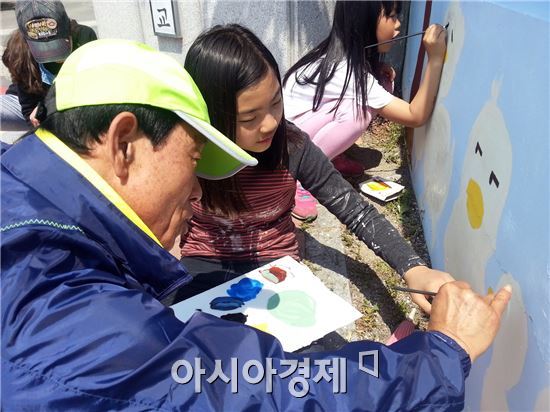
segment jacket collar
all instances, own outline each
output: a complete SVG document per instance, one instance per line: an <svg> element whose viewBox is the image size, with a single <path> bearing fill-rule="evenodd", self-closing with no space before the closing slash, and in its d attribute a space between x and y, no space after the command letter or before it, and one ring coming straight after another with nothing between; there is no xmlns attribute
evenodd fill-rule
<svg viewBox="0 0 550 412"><path fill-rule="evenodd" d="M35 135L26 137L2 155L2 164L13 175L37 192L74 221L89 238L99 243L115 257L123 272L127 272L159 300L166 296L176 288L190 281L191 277L177 259L159 245L155 237L137 223L134 211L129 212L112 201L113 197L104 187L100 190L101 183L108 185L97 173L92 180L85 176L87 172L78 162L71 164L71 154L79 157L51 133L48 138L56 145L63 145L63 150L55 152ZM80 159L88 167L87 163Z"/></svg>

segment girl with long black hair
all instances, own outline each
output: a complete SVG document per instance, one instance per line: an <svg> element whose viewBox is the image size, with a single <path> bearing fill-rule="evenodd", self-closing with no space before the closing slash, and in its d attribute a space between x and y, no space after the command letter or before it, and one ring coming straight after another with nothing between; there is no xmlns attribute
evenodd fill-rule
<svg viewBox="0 0 550 412"><path fill-rule="evenodd" d="M432 112L442 70L446 47L446 31L442 26L433 24L425 32L423 42L429 59L418 92L410 103L391 95L395 73L392 68L381 62L380 56L389 51L393 43L378 44L392 39L399 35L400 22L398 16L402 4L397 1L336 1L333 23L328 37L290 68L284 78L285 116L309 135L312 140L333 162L336 168L344 175L362 174L364 170L362 164L344 156L343 152L349 148L367 128L371 120L378 114L397 123L411 127L417 127L425 123ZM308 191L298 185L296 196L296 206L293 213L296 218L309 221L316 216L315 200Z"/></svg>
<svg viewBox="0 0 550 412"><path fill-rule="evenodd" d="M303 132L284 119L280 77L277 63L269 51L253 33L239 25L215 26L195 40L186 57L185 67L196 83L207 104L212 125L258 159L258 166L244 169L231 178L217 181L199 179L203 190L202 200L193 205L194 215L187 234L182 240L182 263L193 273L198 274L193 281L180 290L176 300L187 298L286 255L300 259L294 224L291 217L297 178L331 212L359 238L403 276L409 286L418 289L437 291L442 284L453 280L449 274L430 269L390 223L345 180L326 157ZM423 295L414 295L413 300L429 313L431 306Z"/></svg>

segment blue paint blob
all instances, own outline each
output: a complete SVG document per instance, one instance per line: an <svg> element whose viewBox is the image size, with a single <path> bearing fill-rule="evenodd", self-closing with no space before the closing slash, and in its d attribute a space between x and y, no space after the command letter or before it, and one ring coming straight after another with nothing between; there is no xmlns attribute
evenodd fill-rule
<svg viewBox="0 0 550 412"><path fill-rule="evenodd" d="M215 310L226 311L233 310L238 308L244 305L244 301L236 297L231 297L223 296L221 297L217 297L213 299L210 303L210 308Z"/></svg>
<svg viewBox="0 0 550 412"><path fill-rule="evenodd" d="M244 301L248 301L253 299L256 297L263 287L263 283L259 281L253 279L247 278L243 278L237 283L231 285L227 291L228 295L233 297L242 299Z"/></svg>

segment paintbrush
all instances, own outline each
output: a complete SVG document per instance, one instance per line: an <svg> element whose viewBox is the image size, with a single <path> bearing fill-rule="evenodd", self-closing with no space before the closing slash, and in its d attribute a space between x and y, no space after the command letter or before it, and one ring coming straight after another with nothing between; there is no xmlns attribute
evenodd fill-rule
<svg viewBox="0 0 550 412"><path fill-rule="evenodd" d="M408 38L424 34L426 30L420 32L412 34L394 38L383 42L372 44L365 47L364 49L366 49L377 46ZM449 24L448 22L444 27L445 31L448 28Z"/></svg>
<svg viewBox="0 0 550 412"><path fill-rule="evenodd" d="M388 286L392 289L399 291L405 292L414 293L432 296L436 296L437 292L426 291L404 287L396 286Z"/></svg>

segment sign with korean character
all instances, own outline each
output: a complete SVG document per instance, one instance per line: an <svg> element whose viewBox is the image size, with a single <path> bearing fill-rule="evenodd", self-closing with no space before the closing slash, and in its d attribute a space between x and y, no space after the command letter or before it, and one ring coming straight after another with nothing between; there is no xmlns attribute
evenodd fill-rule
<svg viewBox="0 0 550 412"><path fill-rule="evenodd" d="M179 24L177 10L177 4L172 0L150 0L150 5L153 27L155 35L159 36L180 37Z"/></svg>

